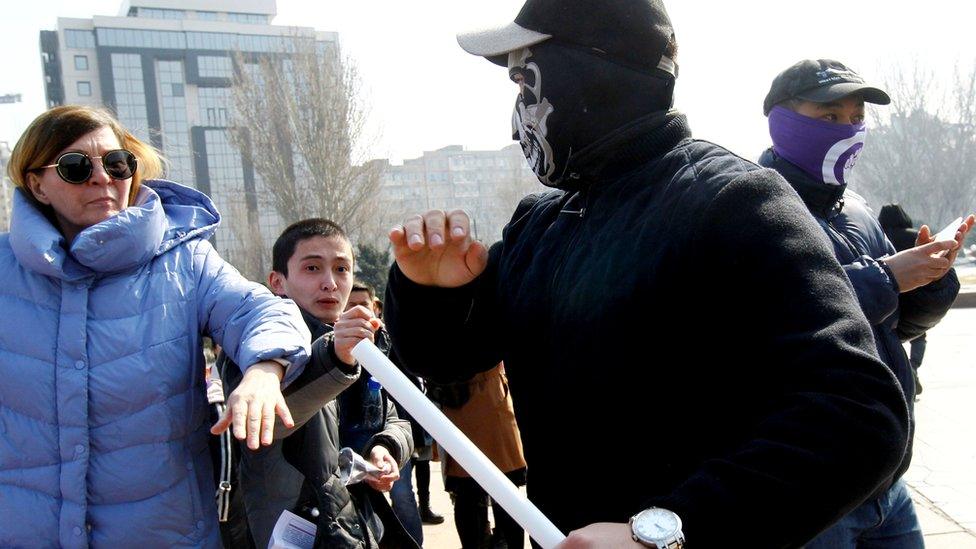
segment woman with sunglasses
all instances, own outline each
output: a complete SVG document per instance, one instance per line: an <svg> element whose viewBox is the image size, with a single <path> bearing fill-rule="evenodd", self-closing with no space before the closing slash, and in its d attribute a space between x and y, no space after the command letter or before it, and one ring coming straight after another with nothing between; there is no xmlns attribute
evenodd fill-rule
<svg viewBox="0 0 976 549"><path fill-rule="evenodd" d="M161 160L154 150L131 135L108 113L86 107L64 105L44 113L31 124L13 150L7 170L16 187L10 233L0 236L0 546L220 547L209 448L202 337L209 334L237 364L250 365L228 404L229 413L214 428L218 431L232 423L234 434L254 448L270 442L276 411L286 425L292 424L279 387L297 376L307 358L309 334L294 303L274 297L260 285L245 280L218 256L208 241L221 219L209 198L194 190L168 181L148 179L161 173Z"/></svg>

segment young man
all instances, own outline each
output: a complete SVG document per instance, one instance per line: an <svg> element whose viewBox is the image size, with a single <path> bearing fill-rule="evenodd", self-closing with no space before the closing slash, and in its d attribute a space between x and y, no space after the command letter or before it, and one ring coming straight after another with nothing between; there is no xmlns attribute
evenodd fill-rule
<svg viewBox="0 0 976 549"><path fill-rule="evenodd" d="M759 164L777 170L799 194L823 230L854 289L862 312L870 323L879 356L898 378L911 413L915 391L912 367L902 345L936 325L947 312L959 290L959 283L951 266L975 218L969 215L953 237L937 243L923 224L912 247L900 252L891 244L863 198L846 188L865 139L865 102L886 105L891 101L883 90L866 84L863 78L840 62L826 59L800 61L776 76L763 104L774 146L764 153ZM896 548L924 547L923 536L908 492L901 477L911 462L911 442L899 465L866 502L807 544L806 548L869 547L880 546Z"/></svg>
<svg viewBox="0 0 976 549"><path fill-rule="evenodd" d="M318 508L318 524L338 525L319 529L323 546L343 546L348 543L374 548L381 537L403 539L401 524L388 511L386 500L373 490L389 491L413 450L408 422L399 419L390 402L380 414L380 425L368 438L353 448L386 473L378 479L366 480L373 491L359 486L343 487L337 476L338 450L347 445L340 435L342 417L335 398L355 383L361 372L350 350L363 339L373 339L381 324L368 307L345 308L352 288L354 259L351 244L339 225L324 219L305 219L286 228L273 246L273 268L268 280L271 290L280 297L292 299L299 307L313 337L313 357L305 371L284 392L296 426L288 430L277 424L275 443L256 452L242 451L241 478L248 521L257 547L266 547L273 526L284 509ZM225 368L224 372L235 372L237 368Z"/></svg>
<svg viewBox="0 0 976 549"><path fill-rule="evenodd" d="M685 538L696 547L801 545L864 500L901 460L907 440L907 408L898 385L873 351L870 327L859 312L843 272L802 203L782 178L713 144L691 139L685 116L671 110L677 43L661 0L528 0L511 26L458 37L464 49L505 66L518 89L513 131L541 181L557 190L523 199L498 244L489 250L471 239L467 214L433 211L411 217L390 233L396 258L386 298L386 321L404 366L438 383L462 379L505 362L530 474L527 494L559 528L572 533L564 546L675 547ZM617 477L579 480L596 462L612 468ZM724 268L719 273L697 267L706 254ZM679 360L658 360L665 348L680 352Z"/></svg>

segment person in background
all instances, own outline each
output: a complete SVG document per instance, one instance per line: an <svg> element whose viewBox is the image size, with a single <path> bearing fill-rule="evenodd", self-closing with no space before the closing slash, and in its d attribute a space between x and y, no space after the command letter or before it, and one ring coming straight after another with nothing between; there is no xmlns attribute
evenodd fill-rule
<svg viewBox="0 0 976 549"><path fill-rule="evenodd" d="M390 493L394 512L407 530L419 544L423 545L422 515L412 483L414 460L412 456L400 472L400 478L394 485ZM357 280L353 285L347 307L361 307L371 309L378 318L380 314L376 309L376 300L375 289L367 283ZM350 417L356 417L355 408L359 407L361 401L365 402L370 393L369 380L362 382L340 400L342 407ZM385 391L380 391L381 397L394 405L400 418L409 421L416 451L416 443L422 444L426 435L422 428L399 403L389 399ZM386 351L393 362L397 362L396 356L389 352L391 347L388 334L384 329L377 334L377 346ZM364 424L364 429L358 433L353 430L346 430L347 436L355 439L349 444L354 447L363 436L373 430ZM407 374L408 378L419 388L420 382L418 377ZM426 493L429 508L429 480Z"/></svg>
<svg viewBox="0 0 976 549"><path fill-rule="evenodd" d="M440 404L444 414L517 486L525 486L527 469L520 434L516 420L503 363L488 371L477 374L470 380L457 383L431 386L429 392L431 399ZM484 489L451 457L440 449L446 490L453 495L455 524L463 549L480 549L503 548L521 549L524 545L524 531L504 509L488 496ZM495 522L494 533L488 519L488 505L491 504Z"/></svg>
<svg viewBox="0 0 976 549"><path fill-rule="evenodd" d="M951 265L976 217L968 216L953 237L936 243L927 226L921 227L912 246L899 253L891 244L863 198L847 188L865 140L865 102L886 105L891 101L886 93L837 60L801 60L776 76L762 106L767 117L773 146L762 155L760 164L778 171L798 193L823 231L817 240L827 239L853 287L863 315L871 325L878 355L896 376L904 393L914 432L913 406L915 389L912 369L901 343L924 334L944 317L961 288ZM924 541L910 495L901 477L911 461L911 439L898 467L875 490L872 496L806 545L808 549L881 546L893 548L924 547Z"/></svg>
<svg viewBox="0 0 976 549"><path fill-rule="evenodd" d="M397 409L400 416L410 420L415 446L414 454L411 460L411 465L414 471L416 479L416 491L418 500L419 514L422 523L434 525L442 524L445 520L443 516L433 511L430 504L430 463L434 458L433 440L420 424L411 417L407 411L397 404ZM376 316L383 319L383 302L375 293L375 289L364 282L360 290L360 300L364 291L372 297L373 310ZM426 385L423 379L404 371L404 373L422 392L426 393ZM394 485L394 492L404 489Z"/></svg>

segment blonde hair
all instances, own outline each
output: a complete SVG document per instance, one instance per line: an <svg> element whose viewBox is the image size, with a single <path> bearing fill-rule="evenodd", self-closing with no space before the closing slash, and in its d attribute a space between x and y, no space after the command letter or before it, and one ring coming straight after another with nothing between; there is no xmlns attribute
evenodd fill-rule
<svg viewBox="0 0 976 549"><path fill-rule="evenodd" d="M122 147L136 155L138 165L137 170L133 175L127 205L131 205L143 181L161 176L163 169L163 159L155 148L141 141L126 130L111 113L104 109L78 105L66 105L53 108L38 116L23 133L12 151L7 168L10 179L30 197L35 199L28 183L28 175L41 167L56 162L58 155L67 147L88 133L106 127L112 130Z"/></svg>

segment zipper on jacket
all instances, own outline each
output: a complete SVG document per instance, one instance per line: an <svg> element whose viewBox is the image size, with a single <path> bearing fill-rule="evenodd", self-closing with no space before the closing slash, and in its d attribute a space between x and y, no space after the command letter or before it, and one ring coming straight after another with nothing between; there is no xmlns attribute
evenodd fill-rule
<svg viewBox="0 0 976 549"><path fill-rule="evenodd" d="M579 210L560 210L559 214L572 214L577 215L581 218L583 218L585 214L586 209L587 208L583 207Z"/></svg>
<svg viewBox="0 0 976 549"><path fill-rule="evenodd" d="M586 213L588 200L589 196L583 191L579 191L577 196L582 203L578 211L566 208L561 209L559 214L570 214L578 217L567 245L563 249L555 268L550 283L550 294L555 291L557 281L565 263L568 251L574 247L578 239L581 225Z"/></svg>

